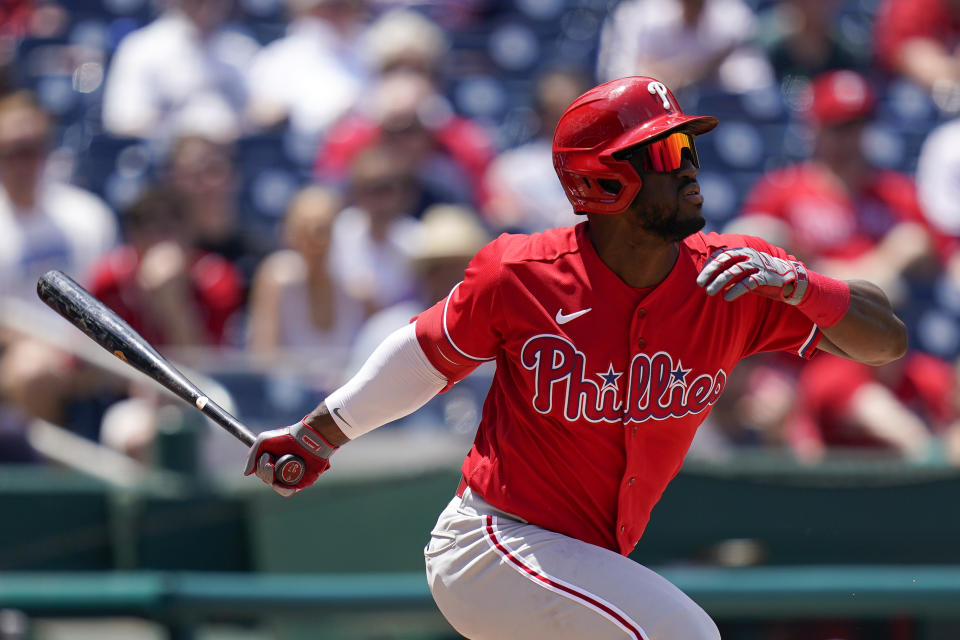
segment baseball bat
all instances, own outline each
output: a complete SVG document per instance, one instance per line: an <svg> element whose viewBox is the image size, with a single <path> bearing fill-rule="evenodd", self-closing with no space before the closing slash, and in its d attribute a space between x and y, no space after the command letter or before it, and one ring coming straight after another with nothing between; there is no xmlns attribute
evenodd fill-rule
<svg viewBox="0 0 960 640"><path fill-rule="evenodd" d="M148 376L200 411L247 446L252 446L256 439L253 433L237 419L206 395L168 361L137 332L115 313L70 277L58 270L50 270L37 281L37 291L39 298L102 347L124 362ZM275 475L281 483L291 485L299 481L306 469L302 460L288 453L275 462Z"/></svg>

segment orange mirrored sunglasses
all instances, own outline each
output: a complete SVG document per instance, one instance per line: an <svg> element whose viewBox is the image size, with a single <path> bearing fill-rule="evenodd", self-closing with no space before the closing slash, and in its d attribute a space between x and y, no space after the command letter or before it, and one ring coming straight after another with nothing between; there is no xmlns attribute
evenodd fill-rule
<svg viewBox="0 0 960 640"><path fill-rule="evenodd" d="M649 172L672 172L680 168L683 162L683 151L688 149L691 160L695 167L699 168L699 162L694 142L692 135L682 132L675 132L661 139L626 150L622 157L630 161L638 171Z"/></svg>

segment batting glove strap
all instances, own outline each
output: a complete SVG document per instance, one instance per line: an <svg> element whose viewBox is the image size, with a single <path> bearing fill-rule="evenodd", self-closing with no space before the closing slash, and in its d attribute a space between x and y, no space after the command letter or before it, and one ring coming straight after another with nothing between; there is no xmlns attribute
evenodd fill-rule
<svg viewBox="0 0 960 640"><path fill-rule="evenodd" d="M806 294L809 282L809 277L805 267L800 261L786 261L792 266L794 273L794 277L793 281L794 287L790 295L782 295L783 302L793 305L800 305Z"/></svg>
<svg viewBox="0 0 960 640"><path fill-rule="evenodd" d="M313 455L318 458L325 459L329 459L338 448L330 443L319 433L305 423L305 419L301 419L300 422L290 427L290 434L307 450Z"/></svg>

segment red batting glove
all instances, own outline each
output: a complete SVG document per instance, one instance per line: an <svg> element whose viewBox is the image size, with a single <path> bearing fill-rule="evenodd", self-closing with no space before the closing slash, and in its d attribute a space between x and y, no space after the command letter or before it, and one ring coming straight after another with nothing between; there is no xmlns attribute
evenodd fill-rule
<svg viewBox="0 0 960 640"><path fill-rule="evenodd" d="M281 496L290 497L315 482L319 476L330 468L329 458L339 448L330 444L324 437L301 420L298 424L283 428L260 433L248 452L244 475L256 474L262 481L269 485ZM306 468L302 477L294 484L281 483L275 475L275 462L286 454L292 454L302 459Z"/></svg>
<svg viewBox="0 0 960 640"><path fill-rule="evenodd" d="M808 280L806 269L800 262L782 259L748 247L723 250L715 253L701 271L697 278L697 284L704 287L707 293L711 296L724 291L724 300L731 301L746 293L751 292L794 305L798 305L803 299L806 292Z"/></svg>

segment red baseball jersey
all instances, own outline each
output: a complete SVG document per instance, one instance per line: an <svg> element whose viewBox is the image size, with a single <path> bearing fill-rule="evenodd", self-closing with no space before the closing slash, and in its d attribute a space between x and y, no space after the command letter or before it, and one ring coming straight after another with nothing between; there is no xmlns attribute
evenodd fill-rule
<svg viewBox="0 0 960 640"><path fill-rule="evenodd" d="M752 294L730 302L708 295L694 281L711 254L721 247L749 246L785 258L786 252L749 236L695 234L682 242L675 266L663 282L653 288L630 288L601 261L589 238L586 223L532 235L502 235L479 252L468 267L464 280L444 299L417 317L417 337L430 362L453 383L468 374L484 361L496 360L497 368L474 443L461 468L468 485L492 505L542 527L628 555L642 536L652 508L681 466L695 432L723 390L728 374L741 358L760 351L787 350L809 358L819 341L819 330L793 306Z"/></svg>

